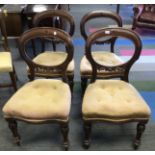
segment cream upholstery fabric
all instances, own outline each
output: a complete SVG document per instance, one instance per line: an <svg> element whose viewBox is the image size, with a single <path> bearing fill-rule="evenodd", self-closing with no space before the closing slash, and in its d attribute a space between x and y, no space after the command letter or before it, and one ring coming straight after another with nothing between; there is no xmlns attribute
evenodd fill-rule
<svg viewBox="0 0 155 155"><path fill-rule="evenodd" d="M69 85L59 80L43 79L39 79L33 81L26 84L14 94L11 98L5 105L3 108L4 117L9 118L15 118L24 120L35 121L52 120L56 120L67 121L69 115L71 103L71 95Z"/></svg>
<svg viewBox="0 0 155 155"><path fill-rule="evenodd" d="M0 72L9 72L13 71L12 63L11 54L10 52L0 52Z"/></svg>
<svg viewBox="0 0 155 155"><path fill-rule="evenodd" d="M90 84L87 88L84 96L82 108L83 118L87 120L88 119L92 120L93 119L101 120L116 121L122 121L136 119L148 119L150 116L150 109L146 103L136 90L132 85L126 82L119 80L98 80L94 83Z"/></svg>
<svg viewBox="0 0 155 155"><path fill-rule="evenodd" d="M60 52L56 51L56 52L47 51L45 52L40 54L33 59L34 62L41 65L52 66L58 65L62 63L66 59L67 55L68 54L64 52ZM69 64L67 70L67 72L74 72L74 60L72 60Z"/></svg>
<svg viewBox="0 0 155 155"><path fill-rule="evenodd" d="M103 52L97 51L99 52L92 52L92 54L93 56L97 63L98 62L100 64L108 66L118 65L123 63L123 62L116 54L109 52ZM92 68L91 65L87 59L86 56L83 56L82 61L81 59L80 70L81 74L90 74L92 72Z"/></svg>

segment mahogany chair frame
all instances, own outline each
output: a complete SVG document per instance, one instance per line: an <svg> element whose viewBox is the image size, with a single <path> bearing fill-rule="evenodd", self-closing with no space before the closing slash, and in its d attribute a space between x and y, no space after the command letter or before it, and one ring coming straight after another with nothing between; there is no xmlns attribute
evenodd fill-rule
<svg viewBox="0 0 155 155"><path fill-rule="evenodd" d="M60 29L64 29L63 23L66 22L69 24L69 30L68 34L71 36L73 36L75 29L75 22L73 16L70 15L67 11L59 10L48 10L43 12L42 12L35 15L33 21L33 27L43 27L45 23L43 21L46 19L52 19L56 18L53 23L53 27L59 28ZM70 73L67 75L69 80L70 84L71 91L73 91L74 81L74 73L72 74ZM56 51L56 43L62 42L59 40L60 41L56 40L52 40L53 50ZM42 40L41 39L42 43L42 51L45 51L45 42ZM47 78L52 76L50 76L46 75ZM29 78L29 75L28 76Z"/></svg>
<svg viewBox="0 0 155 155"><path fill-rule="evenodd" d="M55 72L55 70L59 70L61 74L62 81L68 84L69 84L68 79L68 78L66 75L66 70L68 65L72 59L73 57L73 53L74 49L73 46L72 41L69 35L62 30L55 28L43 27L45 28L33 28L25 32L20 36L19 41L19 47L21 56L28 65L30 69L31 75L31 81L35 79L35 70L40 69L46 70L48 71ZM66 51L68 54L66 59L63 63L56 66L48 66L41 65L34 63L28 55L25 47L28 42L33 39L38 38L36 37L45 38L51 38L51 37L60 39L62 41L65 43ZM64 143L63 144L65 150L68 150L69 146L68 134L69 130L69 119L65 121L63 120L54 120L54 119L42 121L34 122L29 121L21 119L17 119L12 117L13 118L4 118L8 121L9 127L11 130L16 144L19 145L21 140L19 139L21 139L17 129L17 121L23 121L29 123L37 124L46 123L56 123L60 125L60 127L62 134Z"/></svg>
<svg viewBox="0 0 155 155"><path fill-rule="evenodd" d="M5 51L10 52L10 50L8 44L7 34L6 29L5 22L3 17L3 13L1 11L0 13L0 25L1 33L3 34L4 40L2 38L2 42L1 43ZM13 87L16 92L17 88L17 83L16 85L17 75L15 69L13 64L12 63L13 67L13 71L9 72L10 80L11 78L11 83L9 84L0 84L0 88L3 87L1 88L6 87Z"/></svg>
<svg viewBox="0 0 155 155"><path fill-rule="evenodd" d="M86 42L88 38L88 35L86 31L86 26L87 22L91 20L100 18L104 19L107 18L112 20L115 21L118 27L122 27L122 21L121 17L117 14L113 12L109 11L104 11L98 10L100 11L95 11L89 12L85 15L83 17L81 20L80 24L80 28L81 34L85 41ZM117 38L116 37L112 37L106 40L97 40L93 43L99 45L107 44L110 44L110 52L114 53L114 50L115 42ZM88 79L90 79L91 75L91 72L89 75L89 73L85 75L82 75L81 73L81 80L82 94L83 94L86 88ZM106 74L105 76L103 72L102 77L106 77Z"/></svg>
<svg viewBox="0 0 155 155"><path fill-rule="evenodd" d="M141 52L142 46L142 45L141 41L139 37L134 31L122 28L104 28L106 29L102 29L90 35L87 40L85 47L86 55L87 58L91 64L93 70L90 82L91 83L95 82L98 77L97 73L97 69L100 70L112 71L111 72L108 78L116 78L120 77L122 81L129 82L128 77L129 71L131 67L134 63L139 57ZM121 64L122 65L112 66L108 66L102 65L96 62L93 57L91 53L92 52L91 50L92 46L96 40L102 37L108 37L106 36L121 37L131 40L135 46L135 50L133 55L130 60ZM125 121L117 122L107 121L95 118L91 118L87 119L83 118L84 126L84 146L85 148L89 148L91 140L91 129L92 123L97 122L106 122L118 124L132 122L138 122L137 128L137 132L133 145L136 150L139 147L142 134L144 132L146 123L148 122L148 119L140 120L132 118L130 121Z"/></svg>

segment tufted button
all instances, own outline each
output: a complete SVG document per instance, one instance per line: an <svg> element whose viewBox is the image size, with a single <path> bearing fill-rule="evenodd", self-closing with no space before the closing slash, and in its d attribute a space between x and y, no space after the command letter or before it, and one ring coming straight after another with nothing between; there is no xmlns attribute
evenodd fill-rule
<svg viewBox="0 0 155 155"><path fill-rule="evenodd" d="M118 85L118 89L121 90L124 88L120 86L119 87Z"/></svg>
<svg viewBox="0 0 155 155"><path fill-rule="evenodd" d="M127 102L131 102L131 99L126 99Z"/></svg>
<svg viewBox="0 0 155 155"><path fill-rule="evenodd" d="M115 91L111 91L110 94L112 96L116 95L115 94Z"/></svg>
<svg viewBox="0 0 155 155"><path fill-rule="evenodd" d="M101 98L97 98L97 102L101 102Z"/></svg>
<svg viewBox="0 0 155 155"><path fill-rule="evenodd" d="M55 89L56 91L57 88L56 84L55 86L54 84L53 89Z"/></svg>
<svg viewBox="0 0 155 155"><path fill-rule="evenodd" d="M41 86L36 85L34 85L33 88L37 89Z"/></svg>
<svg viewBox="0 0 155 155"><path fill-rule="evenodd" d="M152 12L154 12L154 8L152 6L151 11Z"/></svg>
<svg viewBox="0 0 155 155"><path fill-rule="evenodd" d="M100 85L101 90L102 89L105 89L106 88L105 85Z"/></svg>

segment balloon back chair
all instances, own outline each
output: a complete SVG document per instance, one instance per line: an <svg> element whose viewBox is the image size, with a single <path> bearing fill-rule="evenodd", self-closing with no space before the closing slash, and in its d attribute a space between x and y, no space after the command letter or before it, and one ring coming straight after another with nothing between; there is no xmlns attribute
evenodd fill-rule
<svg viewBox="0 0 155 155"><path fill-rule="evenodd" d="M16 74L13 63L12 64L12 59L10 50L8 44L6 29L5 23L3 17L3 15L0 11L0 24L1 34L3 35L4 39L2 39L2 43L1 41L3 48L4 46L4 51L0 51L0 73L9 73L11 81L11 84L0 84L0 87L13 87L15 91L16 89L17 91L16 78Z"/></svg>
<svg viewBox="0 0 155 155"><path fill-rule="evenodd" d="M75 27L75 24L73 16L71 16L68 12L61 10L49 10L47 11L46 11L36 14L33 20L33 27L54 27L65 30L70 36L73 36ZM38 55L34 58L34 61L38 63L52 65L53 62L50 60L59 61L65 57L66 55L64 52L60 51L56 51L56 44L61 42L60 40L56 39L54 40L52 40L53 50L54 51L46 51L45 48L45 41L43 40L41 40L42 46L42 53ZM67 69L67 75L69 79L70 85L71 90L73 90L74 81L73 83L74 76L74 60L72 60L68 66ZM52 74L47 72L45 73L40 70L37 72L36 70L35 74L36 76L40 77L44 77L51 78L56 76L54 75L61 76L57 73ZM28 68L28 77L30 78L31 76ZM32 39L33 43L35 42Z"/></svg>
<svg viewBox="0 0 155 155"><path fill-rule="evenodd" d="M137 129L137 134L134 141L133 145L135 149L138 148L142 134L145 128L145 125L148 121L150 117L150 108L138 92L132 85L128 83L128 76L130 68L139 57L141 52L142 44L141 46L141 41L139 37L136 33L131 30L120 28L105 28L94 33L89 36L87 40L85 48L86 50L86 57L90 63L92 68L92 73L90 83L86 88L83 100L82 107L82 112L84 124L84 145L87 149L90 145L91 137L91 129L92 123L97 122L108 122L118 124L130 122L138 122ZM135 47L134 53L130 60L121 64L117 65L111 65L111 66L104 64L98 63L95 59L92 54L92 46L98 39L103 38L108 36L113 37L121 37L131 40ZM98 77L97 71L110 71L111 73L109 76L110 79L100 79L96 80ZM122 79L113 79L111 78L120 78Z"/></svg>
<svg viewBox="0 0 155 155"><path fill-rule="evenodd" d="M69 127L68 127L70 107L71 107L71 94L70 89L68 83L68 79L66 75L66 69L68 65L71 61L73 57L73 47L71 39L69 35L62 30L54 28L34 28L23 33L19 39L19 43L20 53L22 57L28 65L30 69L31 77L31 81L27 83L18 90L9 100L3 107L4 118L8 121L9 127L11 130L15 139L16 144L20 145L20 137L17 130L17 120L35 124L42 123L56 123L60 124L60 126L64 140L64 147L66 151L69 145L68 138L68 133ZM63 61L51 66L49 64L48 66L41 64L36 63L28 56L26 48L26 44L33 39L37 38L35 37L39 37L43 39L50 38L54 38L59 39L64 42L66 49L67 54ZM62 80L60 79L38 79L34 80L35 76L35 71L42 70L46 72L47 71L52 73L59 72L61 76Z"/></svg>
<svg viewBox="0 0 155 155"><path fill-rule="evenodd" d="M107 11L94 11L86 14L82 19L80 25L81 34L85 41L87 40L88 36L88 31L86 27L87 24L89 24L88 22L96 19L100 19L101 21L105 19L111 19L117 25L114 27L122 27L122 22L121 17L117 14L113 12ZM123 62L122 61L114 52L114 48L115 42L117 38L116 37L112 37L105 40L97 40L93 43L99 45L107 44L110 44L110 52L106 51L93 51L93 55L95 59L103 63L104 64L105 62L108 66L109 63L119 64ZM92 69L90 64L86 57L87 56L84 56L81 61L80 68L81 77L81 81L82 93L84 93L87 83L88 79L90 79L92 73ZM106 72L102 71L104 72L97 72L98 76L102 77L106 77L107 76L111 73L110 71Z"/></svg>

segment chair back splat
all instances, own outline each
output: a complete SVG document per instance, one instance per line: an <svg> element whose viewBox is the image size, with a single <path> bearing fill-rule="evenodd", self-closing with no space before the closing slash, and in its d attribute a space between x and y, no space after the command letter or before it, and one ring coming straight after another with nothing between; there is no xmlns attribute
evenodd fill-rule
<svg viewBox="0 0 155 155"><path fill-rule="evenodd" d="M23 33L19 39L19 45L21 57L26 61L30 70L31 80L33 80L35 76L35 71L40 70L41 70L44 72L50 72L52 73L57 72L59 71L62 76L62 78L64 82L68 82L66 74L66 69L73 57L73 52L74 50L72 42L70 37L67 33L62 30L56 28L42 27L43 28L39 27L38 28L34 28ZM25 48L27 43L35 38L48 39L48 38L57 39L61 40L65 45L66 51L68 53L66 58L63 63L53 66L41 65L36 63L28 56L26 48Z"/></svg>
<svg viewBox="0 0 155 155"><path fill-rule="evenodd" d="M96 80L97 76L97 70L99 70L110 71L111 73L109 77L111 78L115 78L119 77L123 80L128 82L128 77L129 71L131 67L134 63L139 57L141 52L142 46L141 40L140 39L138 35L133 31L128 29L120 28L106 28L95 32L88 37L85 48L87 58L91 64L93 71L92 70L92 75L91 82L93 82ZM135 50L133 56L126 62L119 65L113 66L108 66L101 64L97 63L94 59L91 53L91 49L94 42L100 38L103 38L108 36L113 37L121 37L131 40L135 47Z"/></svg>

